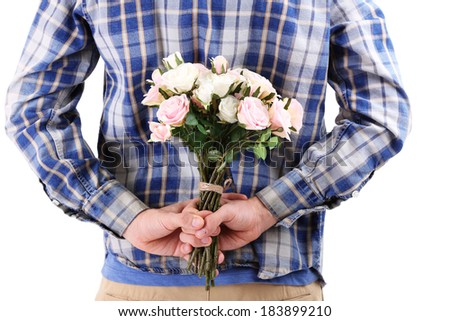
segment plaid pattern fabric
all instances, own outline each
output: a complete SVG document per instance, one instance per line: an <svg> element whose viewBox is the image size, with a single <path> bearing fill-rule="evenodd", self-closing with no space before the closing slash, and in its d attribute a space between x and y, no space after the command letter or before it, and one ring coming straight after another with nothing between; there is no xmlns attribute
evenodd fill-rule
<svg viewBox="0 0 450 321"><path fill-rule="evenodd" d="M15 77L10 87L7 102L7 131L28 159L50 198L70 215L99 224L104 228L107 251L129 266L157 273L188 273L185 262L181 259L151 255L134 248L120 235L139 212L148 207L158 207L197 196L198 175L194 156L180 142L148 144L149 132L147 121L156 119L156 111L139 104L148 88L145 81L165 56L179 49L186 61L206 63L211 56L224 55L234 67L242 66L260 73L270 80L281 95L298 99L305 108L304 128L264 161L256 161L251 152L245 152L232 164L229 175L234 179L231 190L251 196L257 195L278 219L279 223L251 244L228 254L223 267L252 267L258 269L260 278L267 279L311 267L321 271L323 224L326 210L355 195L370 178L375 170L400 151L409 129L409 107L407 97L402 88L392 45L386 30L383 14L371 0L275 0L223 1L201 0L192 1L92 0L42 0L31 30ZM83 90L83 84L100 58L105 62L104 104L98 144L99 159L95 157L83 139L76 107ZM327 82L334 88L340 108L335 127L329 132L324 126L325 97Z"/></svg>

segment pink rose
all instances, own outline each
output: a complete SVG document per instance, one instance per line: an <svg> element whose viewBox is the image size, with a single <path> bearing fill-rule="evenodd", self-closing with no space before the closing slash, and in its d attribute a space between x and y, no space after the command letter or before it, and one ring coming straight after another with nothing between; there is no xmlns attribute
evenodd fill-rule
<svg viewBox="0 0 450 321"><path fill-rule="evenodd" d="M157 106L161 104L164 100L164 97L160 94L159 90L159 86L155 85L156 86L152 86L149 91L145 96L145 97L142 102L143 105L150 106Z"/></svg>
<svg viewBox="0 0 450 321"><path fill-rule="evenodd" d="M156 122L149 122L150 131L152 132L150 139L153 142L164 142L169 139L171 138L171 129L169 125Z"/></svg>
<svg viewBox="0 0 450 321"><path fill-rule="evenodd" d="M291 131L290 129L291 125L291 117L289 111L284 109L286 103L280 100L276 100L272 105L269 111L271 126L269 127L273 130L273 134L278 136L284 138L288 139L290 141L289 135ZM279 131L281 127L282 131Z"/></svg>
<svg viewBox="0 0 450 321"><path fill-rule="evenodd" d="M211 58L211 63L213 72L218 75L225 73L228 70L229 66L228 62L224 56L218 56L214 58Z"/></svg>
<svg viewBox="0 0 450 321"><path fill-rule="evenodd" d="M161 103L159 108L157 112L157 116L159 121L164 124L174 126L180 126L184 123L186 116L189 111L189 100L185 94L178 96L173 96L166 100Z"/></svg>
<svg viewBox="0 0 450 321"><path fill-rule="evenodd" d="M160 85L162 82L162 74L160 69L155 69L153 72L151 77L153 82L156 84L154 85Z"/></svg>
<svg viewBox="0 0 450 321"><path fill-rule="evenodd" d="M288 107L288 111L290 115L291 121L291 125L298 133L301 128L303 124L303 113L304 113L302 105L296 99L292 99L290 104Z"/></svg>
<svg viewBox="0 0 450 321"><path fill-rule="evenodd" d="M247 97L240 101L237 115L239 122L245 125L246 130L261 130L266 129L270 125L269 120L269 114L267 106L262 103L262 101L257 98L253 97Z"/></svg>

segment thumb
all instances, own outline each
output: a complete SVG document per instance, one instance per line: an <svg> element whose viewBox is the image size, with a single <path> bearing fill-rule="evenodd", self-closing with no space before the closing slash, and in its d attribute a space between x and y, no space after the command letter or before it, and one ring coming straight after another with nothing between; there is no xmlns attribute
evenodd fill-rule
<svg viewBox="0 0 450 321"><path fill-rule="evenodd" d="M204 217L205 222L205 226L201 229L196 232L195 235L196 237L201 239L207 236L212 236L217 230L222 223L226 222L231 219L232 213L227 209L229 208L225 205L205 218Z"/></svg>
<svg viewBox="0 0 450 321"><path fill-rule="evenodd" d="M242 200L246 200L248 199L246 195L245 194L235 193L223 193L221 199L221 205L223 205L231 201Z"/></svg>
<svg viewBox="0 0 450 321"><path fill-rule="evenodd" d="M245 194L237 193L223 193L222 195L222 199L229 200L247 200L248 198Z"/></svg>
<svg viewBox="0 0 450 321"><path fill-rule="evenodd" d="M160 222L167 230L172 231L177 230L175 229L181 228L186 230L190 230L194 228L198 228L204 226L204 220L201 216L197 215L193 215L189 213L169 213L160 216Z"/></svg>

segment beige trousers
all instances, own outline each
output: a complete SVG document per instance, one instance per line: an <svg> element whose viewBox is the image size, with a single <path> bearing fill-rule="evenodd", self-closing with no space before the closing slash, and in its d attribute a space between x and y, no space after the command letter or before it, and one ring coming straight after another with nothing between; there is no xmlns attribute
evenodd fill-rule
<svg viewBox="0 0 450 321"><path fill-rule="evenodd" d="M250 301L323 301L322 288L318 281L305 286L293 286L262 284L244 284L219 286L211 288L209 299L212 301L235 301L239 300ZM141 286L125 284L113 282L103 278L98 292L96 298L97 301L207 301L207 296L204 286L199 286L180 287L172 286L167 287L147 286Z"/></svg>

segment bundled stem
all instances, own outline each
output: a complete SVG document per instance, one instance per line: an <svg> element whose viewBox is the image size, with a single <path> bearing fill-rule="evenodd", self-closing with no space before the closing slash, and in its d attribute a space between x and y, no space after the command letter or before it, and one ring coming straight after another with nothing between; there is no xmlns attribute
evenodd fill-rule
<svg viewBox="0 0 450 321"><path fill-rule="evenodd" d="M190 257L188 264L192 272L201 277L206 276L205 286L206 290L209 290L211 286L214 286L214 278L215 280L218 258L218 236L212 237L211 246L195 248ZM221 194L213 191L200 191L200 200L198 206L198 210L208 210L214 212L219 209L220 205ZM202 168L202 161L199 164L199 170L203 180L214 185L220 185L224 178L224 170L219 167L221 166L216 166L208 180L206 169Z"/></svg>

